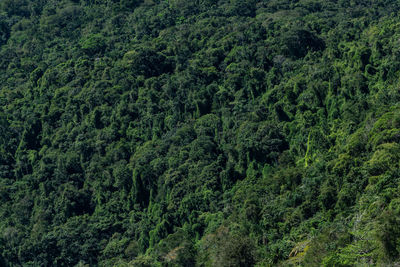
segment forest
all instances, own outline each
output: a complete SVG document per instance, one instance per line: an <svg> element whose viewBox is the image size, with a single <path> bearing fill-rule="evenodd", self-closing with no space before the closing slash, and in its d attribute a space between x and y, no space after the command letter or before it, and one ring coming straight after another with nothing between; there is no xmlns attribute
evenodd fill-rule
<svg viewBox="0 0 400 267"><path fill-rule="evenodd" d="M303 266L398 266L400 262L400 0L0 0L0 266L118 266L192 267Z"/></svg>

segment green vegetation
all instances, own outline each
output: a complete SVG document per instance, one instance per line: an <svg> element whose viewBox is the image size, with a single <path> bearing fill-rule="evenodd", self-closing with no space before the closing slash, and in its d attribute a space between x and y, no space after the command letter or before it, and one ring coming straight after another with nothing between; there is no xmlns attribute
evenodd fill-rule
<svg viewBox="0 0 400 267"><path fill-rule="evenodd" d="M394 0L324 0L197 0L1 0L0 6L0 265L9 266L393 266L400 263L400 4Z"/></svg>

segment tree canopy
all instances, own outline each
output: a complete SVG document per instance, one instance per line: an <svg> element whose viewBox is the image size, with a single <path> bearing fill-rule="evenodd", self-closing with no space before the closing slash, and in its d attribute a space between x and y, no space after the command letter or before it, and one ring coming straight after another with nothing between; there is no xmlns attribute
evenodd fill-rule
<svg viewBox="0 0 400 267"><path fill-rule="evenodd" d="M0 266L327 266L394 265L399 263L400 253L400 42L400 4L394 0L324 0L196 0L1 0L0 6Z"/></svg>

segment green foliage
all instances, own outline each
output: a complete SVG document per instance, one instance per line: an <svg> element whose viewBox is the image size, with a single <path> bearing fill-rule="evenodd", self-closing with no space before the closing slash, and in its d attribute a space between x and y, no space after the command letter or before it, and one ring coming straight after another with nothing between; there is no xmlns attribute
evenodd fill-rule
<svg viewBox="0 0 400 267"><path fill-rule="evenodd" d="M80 41L81 48L84 52L90 56L103 51L104 50L106 45L104 36L100 34L91 34L93 35L85 36L85 38Z"/></svg>
<svg viewBox="0 0 400 267"><path fill-rule="evenodd" d="M251 240L247 237L237 233L231 233L227 227L221 227L213 234L207 235L200 241L199 250L199 266L252 266L255 262L254 247Z"/></svg>
<svg viewBox="0 0 400 267"><path fill-rule="evenodd" d="M0 6L0 266L330 266L397 265L399 257L400 111L399 105L400 33L399 4L395 1L337 1L303 0L296 1L186 0L61 0L1 0Z"/></svg>

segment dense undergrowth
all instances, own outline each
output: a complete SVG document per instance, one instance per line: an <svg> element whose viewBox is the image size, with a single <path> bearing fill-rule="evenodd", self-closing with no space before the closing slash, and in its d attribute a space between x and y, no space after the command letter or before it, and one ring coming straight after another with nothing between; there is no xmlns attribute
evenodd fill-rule
<svg viewBox="0 0 400 267"><path fill-rule="evenodd" d="M0 8L0 262L7 266L307 266L394 265L400 261L400 31L399 2L394 0L361 1L357 0L324 1L320 0L195 0L106 0L1 0Z"/></svg>

